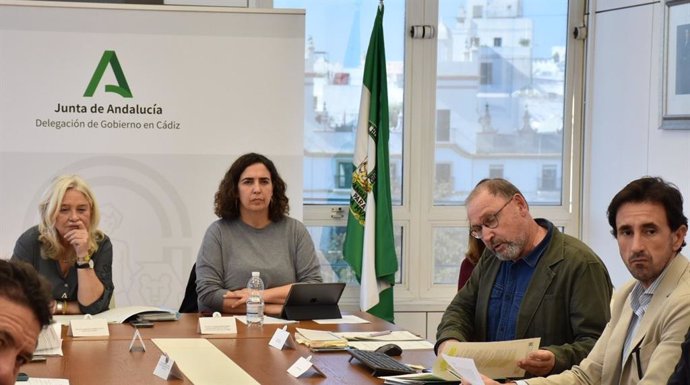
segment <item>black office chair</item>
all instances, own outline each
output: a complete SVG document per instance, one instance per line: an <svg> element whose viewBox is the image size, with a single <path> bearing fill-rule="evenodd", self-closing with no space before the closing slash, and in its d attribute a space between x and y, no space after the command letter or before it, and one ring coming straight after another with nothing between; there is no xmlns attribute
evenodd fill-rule
<svg viewBox="0 0 690 385"><path fill-rule="evenodd" d="M180 313L198 313L198 307L196 287L196 269L195 271L196 264L194 264L191 270L188 282L186 288L184 297L179 310Z"/></svg>

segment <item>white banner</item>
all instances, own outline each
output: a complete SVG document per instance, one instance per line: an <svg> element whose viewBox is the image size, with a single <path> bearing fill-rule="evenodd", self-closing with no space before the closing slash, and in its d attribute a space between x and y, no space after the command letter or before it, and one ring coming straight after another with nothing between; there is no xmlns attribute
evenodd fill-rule
<svg viewBox="0 0 690 385"><path fill-rule="evenodd" d="M289 12L161 6L84 5L22 4L0 1L0 258L10 258L17 236L38 221L37 203L54 176L66 173L77 173L86 179L94 189L102 211L101 227L113 241L116 305L142 304L178 308L205 229L214 219L213 196L227 168L238 155L252 151L267 154L276 164L289 187L291 214L300 218L302 205L304 13Z"/></svg>

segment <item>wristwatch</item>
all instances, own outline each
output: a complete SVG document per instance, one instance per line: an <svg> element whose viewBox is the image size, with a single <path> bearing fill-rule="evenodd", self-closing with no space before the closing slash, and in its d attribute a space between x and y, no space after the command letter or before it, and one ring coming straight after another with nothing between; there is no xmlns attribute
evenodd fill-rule
<svg viewBox="0 0 690 385"><path fill-rule="evenodd" d="M94 263L92 259L88 259L87 261L82 261L80 264L80 261L76 261L75 263L75 267L78 269L82 269L91 268L91 270L94 266Z"/></svg>

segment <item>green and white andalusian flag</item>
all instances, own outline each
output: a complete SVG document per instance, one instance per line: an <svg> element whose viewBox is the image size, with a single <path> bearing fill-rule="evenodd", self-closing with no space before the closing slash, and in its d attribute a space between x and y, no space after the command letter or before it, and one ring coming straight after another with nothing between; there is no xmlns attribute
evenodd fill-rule
<svg viewBox="0 0 690 385"><path fill-rule="evenodd" d="M374 24L366 57L353 163L354 169L346 238L343 253L346 261L351 265L360 283L360 309L393 323L393 286L395 282L395 274L398 268L394 244L391 203L389 165L389 113L388 109L386 63L382 22L383 16L383 4L380 4Z"/></svg>

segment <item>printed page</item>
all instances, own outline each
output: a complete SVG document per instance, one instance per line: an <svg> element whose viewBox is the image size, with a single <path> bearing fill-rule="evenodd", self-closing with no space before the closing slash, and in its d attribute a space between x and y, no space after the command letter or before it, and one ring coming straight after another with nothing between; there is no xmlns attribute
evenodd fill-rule
<svg viewBox="0 0 690 385"><path fill-rule="evenodd" d="M374 341L415 341L424 340L424 339L408 331L383 331L379 332L336 332L332 333L342 337L351 340Z"/></svg>
<svg viewBox="0 0 690 385"><path fill-rule="evenodd" d="M234 384L259 384L250 375L215 346L203 338L195 338L189 339L182 338L178 339L152 339L153 343L163 352L173 359L179 368L190 381L195 384L217 385Z"/></svg>
<svg viewBox="0 0 690 385"><path fill-rule="evenodd" d="M316 319L312 321L318 324L363 324L370 323L370 321L361 318L354 315L343 315L342 318L334 319Z"/></svg>
<svg viewBox="0 0 690 385"><path fill-rule="evenodd" d="M494 379L513 378L519 378L524 377L525 371L517 366L517 361L526 357L528 353L539 349L540 338L532 338L519 340L492 342L464 342L452 341L447 344L443 353L453 357L464 357L473 359L480 373ZM448 378L449 370L449 365L440 354L433 366L433 373L442 377Z"/></svg>
<svg viewBox="0 0 690 385"><path fill-rule="evenodd" d="M39 335L38 342L34 355L39 356L62 356L63 354L61 346L62 342L61 335L62 324L55 322L43 328Z"/></svg>
<svg viewBox="0 0 690 385"><path fill-rule="evenodd" d="M328 331L320 330L308 329L300 328L296 328L296 331L302 335L305 338L311 341L325 341L340 340L344 338L342 338L332 332Z"/></svg>
<svg viewBox="0 0 690 385"><path fill-rule="evenodd" d="M92 315L93 318L104 319L109 323L124 323L129 317L140 314L153 313L177 313L173 310L150 306L125 306L123 307L118 307L96 314ZM53 316L54 320L64 325L69 325L70 321L76 319L83 319L84 315L78 314L80 315L57 315Z"/></svg>
<svg viewBox="0 0 690 385"><path fill-rule="evenodd" d="M297 323L297 321L291 320L286 320L278 318L268 316L264 316L264 320L263 323L264 325L277 324L290 324ZM247 324L245 315L235 315L235 318L242 323L246 325Z"/></svg>
<svg viewBox="0 0 690 385"><path fill-rule="evenodd" d="M433 349L434 345L428 341L422 340L417 341L395 341L394 343L400 347L403 351L410 350L420 350ZM348 341L348 346L362 350L375 350L380 347L387 344L392 342L378 341Z"/></svg>
<svg viewBox="0 0 690 385"><path fill-rule="evenodd" d="M31 377L25 382L18 382L15 384L38 385L69 385L69 379L43 378L37 378Z"/></svg>

